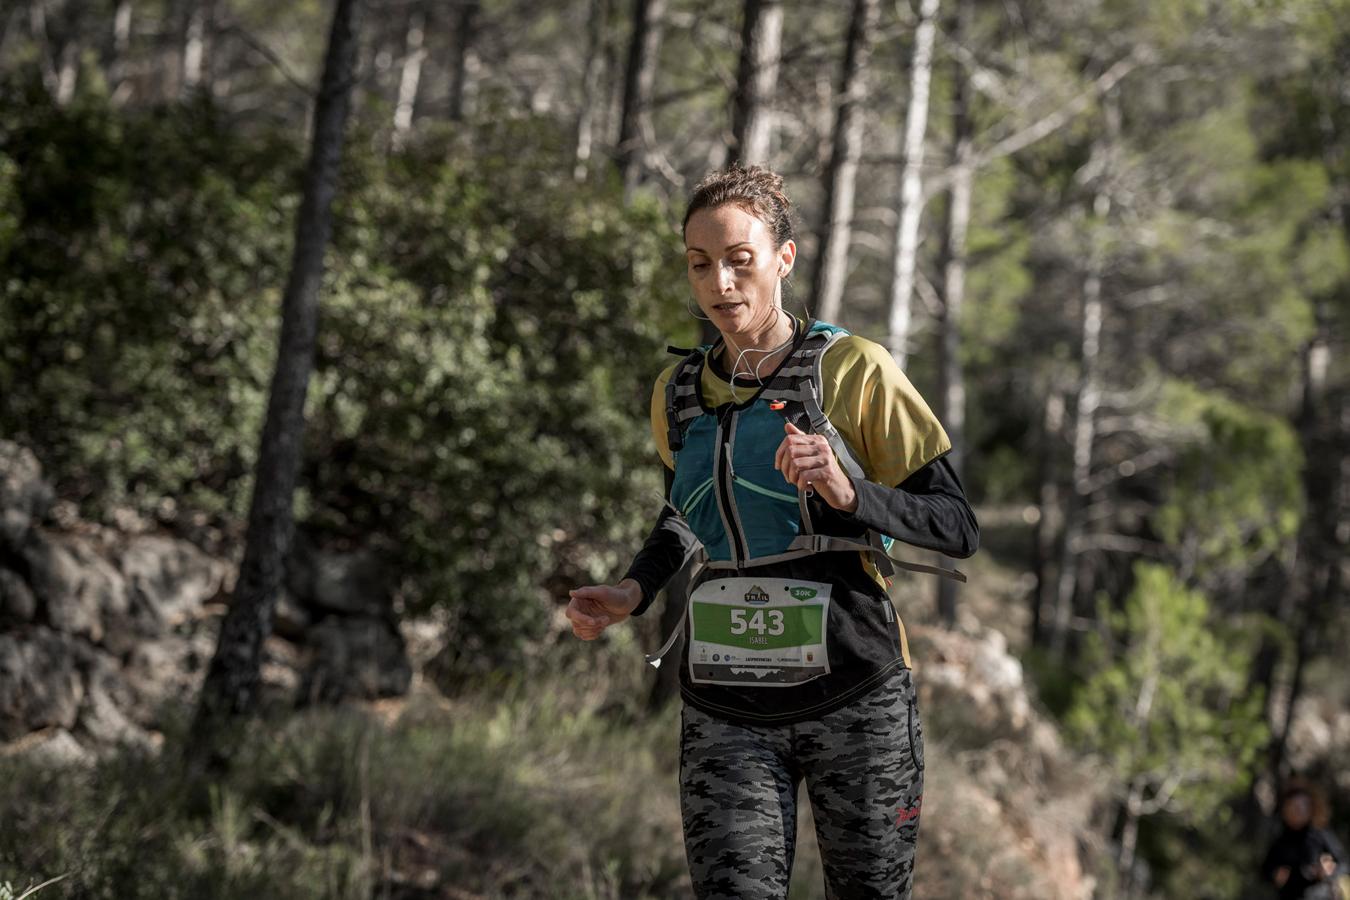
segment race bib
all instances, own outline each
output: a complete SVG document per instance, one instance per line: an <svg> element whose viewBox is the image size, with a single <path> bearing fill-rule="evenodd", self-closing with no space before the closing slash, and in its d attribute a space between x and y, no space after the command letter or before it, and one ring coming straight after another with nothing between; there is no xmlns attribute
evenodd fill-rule
<svg viewBox="0 0 1350 900"><path fill-rule="evenodd" d="M793 579L732 577L707 581L697 587L690 598L690 636L689 659L691 681L703 684L785 686L801 683L830 672L826 646L830 584Z"/></svg>

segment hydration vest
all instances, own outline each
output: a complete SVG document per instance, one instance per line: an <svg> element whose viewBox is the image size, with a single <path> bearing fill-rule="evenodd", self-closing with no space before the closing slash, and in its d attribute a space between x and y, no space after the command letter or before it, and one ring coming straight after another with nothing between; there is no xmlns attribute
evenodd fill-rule
<svg viewBox="0 0 1350 900"><path fill-rule="evenodd" d="M821 533L812 517L806 490L798 491L774 466L774 455L784 436L784 420L793 422L802 432L824 435L846 474L858 479L866 478L859 457L824 414L821 363L826 349L850 333L841 327L813 320L791 354L750 400L707 409L701 398L701 374L712 344L689 350L670 376L665 395L667 434L675 471L668 504L681 516L701 543L694 560L712 570L737 570L828 552L848 551L869 553L882 577L889 579L897 567L965 581L967 577L957 570L893 559L887 552L894 540L869 528L863 537ZM678 627L661 651L646 658L656 666L678 633Z"/></svg>
<svg viewBox="0 0 1350 900"><path fill-rule="evenodd" d="M710 344L690 352L676 367L666 387L667 440L676 464L670 502L702 543L706 565L715 569L741 569L821 552L845 550L870 552L882 576L892 576L896 566L966 581L959 571L892 559L887 553L894 540L869 529L865 539L818 533L812 520L805 491L797 491L774 466L774 454L783 437L785 419L805 432L824 435L847 475L865 478L860 459L823 412L821 365L825 350L850 332L837 326L813 320L799 344L759 392L743 404L728 404L711 411L705 408L700 395L700 378Z"/></svg>

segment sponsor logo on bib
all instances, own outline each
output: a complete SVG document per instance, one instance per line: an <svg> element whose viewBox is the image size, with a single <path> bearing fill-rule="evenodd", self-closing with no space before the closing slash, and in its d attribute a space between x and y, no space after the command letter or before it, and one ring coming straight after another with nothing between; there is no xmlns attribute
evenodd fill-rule
<svg viewBox="0 0 1350 900"><path fill-rule="evenodd" d="M744 598L746 603L755 604L764 604L768 603L770 599L769 594L756 584L746 591Z"/></svg>

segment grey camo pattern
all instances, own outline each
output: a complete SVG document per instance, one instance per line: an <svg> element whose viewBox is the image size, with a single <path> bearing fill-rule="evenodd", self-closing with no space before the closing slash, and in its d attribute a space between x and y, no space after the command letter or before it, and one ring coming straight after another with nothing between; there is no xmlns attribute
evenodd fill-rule
<svg viewBox="0 0 1350 900"><path fill-rule="evenodd" d="M686 703L681 713L680 792L686 854L697 900L785 900L795 852L797 784L804 778L813 813L824 870L826 896L832 900L910 900L923 786L923 735L910 668L900 668L866 696L817 719L786 725L743 725L712 716Z"/></svg>

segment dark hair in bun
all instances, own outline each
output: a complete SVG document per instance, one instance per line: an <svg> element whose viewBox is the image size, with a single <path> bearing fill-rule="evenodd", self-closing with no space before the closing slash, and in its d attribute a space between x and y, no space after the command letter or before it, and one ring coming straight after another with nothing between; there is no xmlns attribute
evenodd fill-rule
<svg viewBox="0 0 1350 900"><path fill-rule="evenodd" d="M682 236L692 214L701 209L713 209L728 204L737 206L761 219L768 227L777 248L794 237L789 201L783 190L783 177L768 169L755 164L745 169L734 163L726 169L709 174L696 186L690 198L682 226Z"/></svg>

